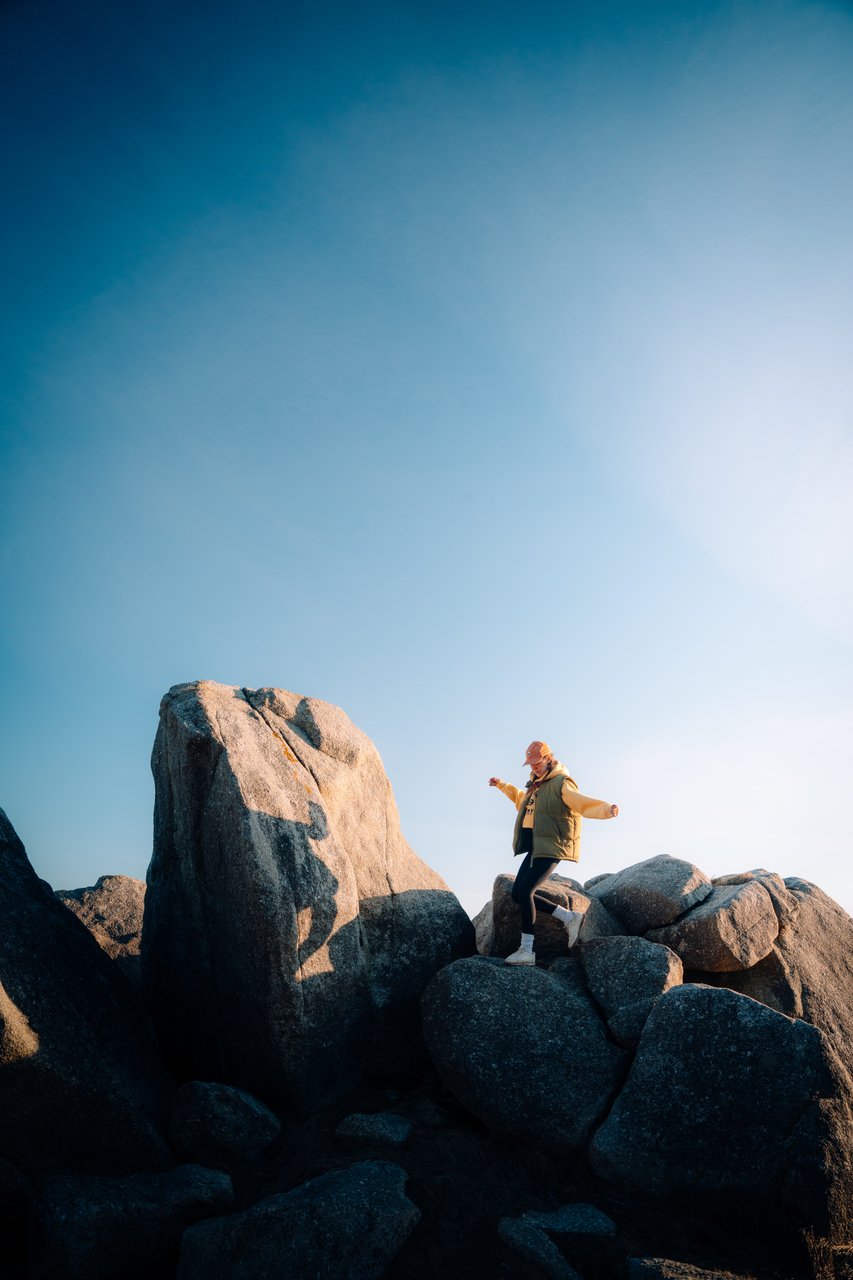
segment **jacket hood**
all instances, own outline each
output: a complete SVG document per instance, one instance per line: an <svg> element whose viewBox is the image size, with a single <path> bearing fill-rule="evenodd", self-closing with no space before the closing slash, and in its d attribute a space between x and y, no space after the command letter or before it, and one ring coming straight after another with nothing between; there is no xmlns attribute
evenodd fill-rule
<svg viewBox="0 0 853 1280"><path fill-rule="evenodd" d="M542 781L548 780L559 775L564 776L571 784L574 790L578 790L577 784L570 774L568 770L559 760L555 760L552 768L544 777Z"/></svg>

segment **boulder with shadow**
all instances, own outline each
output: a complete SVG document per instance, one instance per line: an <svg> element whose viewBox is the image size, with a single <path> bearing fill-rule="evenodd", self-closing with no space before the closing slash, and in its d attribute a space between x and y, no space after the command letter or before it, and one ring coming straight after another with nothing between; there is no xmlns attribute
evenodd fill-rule
<svg viewBox="0 0 853 1280"><path fill-rule="evenodd" d="M149 873L142 951L145 994L170 1059L182 1076L221 1080L246 1089L277 1109L311 1110L343 1094L364 1073L387 1074L412 1067L424 1054L418 1015L418 995L440 967L474 950L473 926L446 883L417 857L402 837L392 790L375 746L338 707L277 689L252 690L201 681L174 687L163 699L152 761L156 789L154 848Z"/></svg>
<svg viewBox="0 0 853 1280"><path fill-rule="evenodd" d="M173 1162L165 1140L168 1109L174 1085L164 1066L151 1027L127 983L81 921L58 900L49 885L37 877L7 816L0 810L0 1139L3 1155L26 1177L40 1177L66 1170L107 1173L164 1168Z"/></svg>

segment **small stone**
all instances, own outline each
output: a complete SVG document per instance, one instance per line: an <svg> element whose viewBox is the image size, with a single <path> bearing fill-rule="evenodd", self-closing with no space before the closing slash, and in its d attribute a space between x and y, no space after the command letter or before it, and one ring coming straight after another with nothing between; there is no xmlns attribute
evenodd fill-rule
<svg viewBox="0 0 853 1280"><path fill-rule="evenodd" d="M386 1112L368 1114L356 1113L347 1117L337 1126L335 1133L337 1137L360 1143L376 1143L385 1145L400 1146L406 1142L412 1132L412 1124L407 1118L394 1113Z"/></svg>

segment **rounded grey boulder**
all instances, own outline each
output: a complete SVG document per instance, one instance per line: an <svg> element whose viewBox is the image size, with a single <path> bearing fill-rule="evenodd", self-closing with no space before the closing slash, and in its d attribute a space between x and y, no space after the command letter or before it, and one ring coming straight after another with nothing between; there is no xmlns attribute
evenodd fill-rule
<svg viewBox="0 0 853 1280"><path fill-rule="evenodd" d="M638 934L672 923L676 918L708 896L714 888L707 876L694 864L666 855L659 855L628 867L594 884L594 896L633 933Z"/></svg>
<svg viewBox="0 0 853 1280"><path fill-rule="evenodd" d="M615 1096L624 1070L625 1054L610 1040L593 1002L568 981L544 969L508 966L497 960L482 957L460 960L439 971L422 998L424 1030L431 1057L445 1084L466 1109L500 1133L542 1143L551 1150L563 1153L583 1148Z"/></svg>
<svg viewBox="0 0 853 1280"><path fill-rule="evenodd" d="M832 1088L820 1035L806 1023L792 1021L730 991L695 985L676 986L659 998L646 1023L628 1078L607 1118L590 1145L590 1160L595 1171L608 1181L637 1192L660 1197L679 1192L737 1191L768 1195L776 1188L784 1168L786 1140L813 1097Z"/></svg>

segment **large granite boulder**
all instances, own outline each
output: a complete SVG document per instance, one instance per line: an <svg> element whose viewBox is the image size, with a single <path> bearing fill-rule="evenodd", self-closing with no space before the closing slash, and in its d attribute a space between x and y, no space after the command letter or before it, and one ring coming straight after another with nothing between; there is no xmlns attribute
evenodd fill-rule
<svg viewBox="0 0 853 1280"><path fill-rule="evenodd" d="M705 899L714 888L708 877L691 863L664 854L640 862L590 884L596 898L634 934L644 934L648 931L671 923L686 911Z"/></svg>
<svg viewBox="0 0 853 1280"><path fill-rule="evenodd" d="M146 886L144 881L125 875L106 875L100 877L94 886L70 890L57 890L56 895L86 926L103 950L115 961L126 978L139 990L141 983L140 951Z"/></svg>
<svg viewBox="0 0 853 1280"><path fill-rule="evenodd" d="M647 932L646 937L670 948L678 954L686 969L710 972L728 972L749 968L767 956L779 931L779 923L773 900L764 885L756 878L739 883L715 886L703 901L690 909L674 923Z"/></svg>
<svg viewBox="0 0 853 1280"><path fill-rule="evenodd" d="M150 1026L127 984L82 923L58 901L49 885L38 879L7 816L0 810L0 1133L0 1150L21 1172L36 1177L67 1170L109 1173L167 1167L172 1161L164 1137L169 1101L174 1087L162 1064Z"/></svg>
<svg viewBox="0 0 853 1280"><path fill-rule="evenodd" d="M423 1051L418 1019L418 996L437 969L474 949L473 926L444 881L417 857L402 838L391 787L373 743L335 706L276 689L249 690L202 681L174 687L163 699L152 761L156 789L154 850L149 872L142 950L145 992L167 1051L181 1074L236 1083L272 1105L309 1110L343 1094L364 1072L387 1073L414 1065Z"/></svg>
<svg viewBox="0 0 853 1280"><path fill-rule="evenodd" d="M153 1274L174 1274L182 1232L198 1220L230 1209L235 1198L228 1174L193 1165L183 1165L164 1173L132 1175L120 1178L86 1177L60 1177L48 1180L35 1211L31 1232L30 1262L33 1280L145 1280Z"/></svg>
<svg viewBox="0 0 853 1280"><path fill-rule="evenodd" d="M313 1280L380 1280L420 1219L420 1212L405 1193L406 1174L399 1166L381 1161L366 1161L319 1176L287 1193L270 1196L242 1212L200 1223L185 1232L181 1246L177 1280L257 1280L261 1277L309 1277Z"/></svg>
<svg viewBox="0 0 853 1280"><path fill-rule="evenodd" d="M827 1149L815 1109L819 1100L837 1100L839 1083L831 1049L823 1035L805 1022L791 1020L731 991L692 984L674 987L659 998L646 1024L627 1081L590 1147L590 1160L596 1173L625 1190L662 1199L673 1195L727 1193L774 1199L781 1189L789 1210L804 1227L833 1235L839 1223L815 1222L814 1205L804 1204L798 1194L805 1168L813 1173L824 1166ZM830 1177L821 1188L821 1202L836 1196L842 1217L846 1217L852 1187L835 1185Z"/></svg>
<svg viewBox="0 0 853 1280"><path fill-rule="evenodd" d="M548 1149L567 1155L583 1148L609 1108L624 1074L626 1055L612 1042L591 999L574 983L570 961L558 961L558 973L533 967L511 967L495 959L479 957L457 961L439 972L424 993L422 1003L425 1034L431 1057L442 1079L464 1107L498 1133L540 1143Z"/></svg>
<svg viewBox="0 0 853 1280"><path fill-rule="evenodd" d="M511 898L515 876L501 873L495 880L491 899L474 919L477 949L480 955L506 957L518 948L520 939L520 908ZM578 940L584 942L594 938L624 934L624 928L599 901L586 895L578 881L555 874L543 882L535 892L558 905L585 913ZM534 949L539 962L548 962L568 952L566 929L560 921L544 911L538 911L534 927Z"/></svg>

